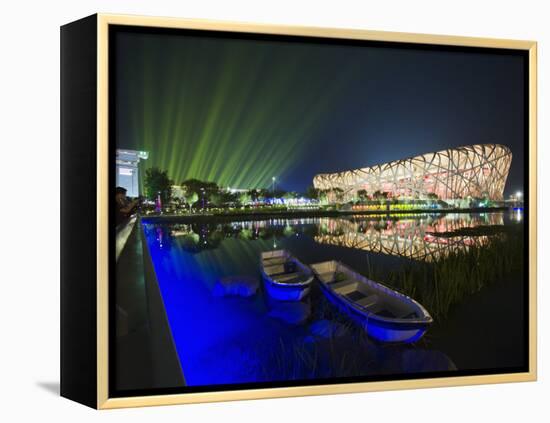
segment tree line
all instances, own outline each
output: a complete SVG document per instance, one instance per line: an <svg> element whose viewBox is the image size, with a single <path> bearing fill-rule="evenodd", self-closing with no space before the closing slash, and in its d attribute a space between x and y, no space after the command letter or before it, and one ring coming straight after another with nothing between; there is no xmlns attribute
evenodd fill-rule
<svg viewBox="0 0 550 423"><path fill-rule="evenodd" d="M147 199L155 201L160 194L162 204L167 204L172 201L183 203L190 208L194 206L203 207L211 207L234 206L244 205L252 203L264 203L269 201L274 198L288 200L298 198L304 196L297 192L278 189L267 189L263 188L231 191L227 188L221 187L216 182L202 181L195 178L187 179L178 184L169 178L167 171L162 170L158 167L146 168L144 179L144 192ZM173 192L174 185L180 188L177 194Z"/></svg>
<svg viewBox="0 0 550 423"><path fill-rule="evenodd" d="M219 185L214 182L204 181L194 178L185 180L177 185L168 176L168 172L156 167L152 167L145 170L144 185L145 196L150 200L155 201L159 195L164 205L172 201L183 203L190 208L196 206L204 208L209 207L240 206L255 203L269 203L273 198L288 200L304 197L311 200L315 200L322 204L344 203L345 193L343 189L337 187L323 190L310 186L303 195L297 192L278 189L273 190L263 188L232 191ZM353 203L365 203L371 201L389 201L389 193L378 190L370 195L366 189L357 190ZM428 194L426 200L437 200L438 196L434 194ZM177 197L173 195L173 187L178 185L180 189Z"/></svg>

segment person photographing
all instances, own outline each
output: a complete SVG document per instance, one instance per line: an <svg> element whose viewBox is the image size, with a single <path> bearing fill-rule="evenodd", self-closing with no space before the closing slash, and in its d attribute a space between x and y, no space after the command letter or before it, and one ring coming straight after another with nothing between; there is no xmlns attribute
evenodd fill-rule
<svg viewBox="0 0 550 423"><path fill-rule="evenodd" d="M127 190L122 187L116 187L115 192L116 216L116 224L118 225L123 222L135 212L140 203L140 198L131 199L126 196Z"/></svg>

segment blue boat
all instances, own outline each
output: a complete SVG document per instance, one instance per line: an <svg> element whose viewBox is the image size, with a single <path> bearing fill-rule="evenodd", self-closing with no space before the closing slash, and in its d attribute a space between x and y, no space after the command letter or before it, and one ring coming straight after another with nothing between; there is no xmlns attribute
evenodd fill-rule
<svg viewBox="0 0 550 423"><path fill-rule="evenodd" d="M314 277L310 268L306 266L286 250L273 250L275 251L262 252L260 265L262 274L268 294L275 299L285 301L299 301L309 294Z"/></svg>
<svg viewBox="0 0 550 423"><path fill-rule="evenodd" d="M338 261L329 261L310 265L328 299L342 311L363 327L369 336L381 342L392 342L409 343L414 342L422 337L433 320L427 310L420 304L413 299L386 286L360 275L349 267Z"/></svg>

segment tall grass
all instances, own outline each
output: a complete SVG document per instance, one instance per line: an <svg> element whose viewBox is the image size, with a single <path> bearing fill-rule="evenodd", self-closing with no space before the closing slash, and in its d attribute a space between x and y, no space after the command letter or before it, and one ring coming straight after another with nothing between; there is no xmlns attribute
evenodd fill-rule
<svg viewBox="0 0 550 423"><path fill-rule="evenodd" d="M422 371L445 371L457 369L451 360L443 354L426 347L430 341L422 340L413 345L395 345L376 342L369 338L365 331L336 309L327 301L315 301L314 321L325 320L339 324L344 330L343 336L330 336L326 337L308 336L304 338L281 340L271 347L260 364L259 374L262 380L284 380L389 374ZM367 259L366 267L362 270L371 279L381 281L414 298L424 305L436 320L444 318L454 306L487 286L505 281L522 281L524 264L523 232L520 227L490 237L487 245L475 244L467 250L458 250L431 262L411 262L385 275ZM320 291L311 295L323 295Z"/></svg>
<svg viewBox="0 0 550 423"><path fill-rule="evenodd" d="M430 349L430 339L424 338L413 345L399 345L378 343L369 338L366 332L324 299L324 294L316 287L312 292L312 300L316 305L312 312L312 321L324 320L340 325L344 332L343 336L307 336L308 329L303 337L282 339L269 346L259 365L258 373L261 380L296 380L368 375L398 374L428 371L445 371L456 370L456 366L444 353ZM412 261L387 273L367 258L366 265L361 270L368 278L385 283L417 300L424 305L435 319L444 319L454 306L487 286L504 281L523 281L522 271L524 267L523 232L522 227L507 229L503 232L490 235L487 244L476 243L467 250L457 250L430 262Z"/></svg>
<svg viewBox="0 0 550 423"><path fill-rule="evenodd" d="M379 347L375 346L367 337L365 333L357 327L350 324L346 326L346 334L340 337L328 337L324 338L314 337L298 340L285 340L281 339L271 347L267 355L263 357L259 370L260 380L291 380L353 376L383 372L384 368L380 368Z"/></svg>
<svg viewBox="0 0 550 423"><path fill-rule="evenodd" d="M390 272L387 282L393 287L419 301L431 314L435 318L446 316L453 305L458 303L468 296L477 292L486 286L503 280L522 279L523 263L523 230L511 230L506 233L491 237L486 245L475 245L466 250L451 252L447 256L438 258L431 262L415 262ZM370 278L377 280L376 272L371 269Z"/></svg>

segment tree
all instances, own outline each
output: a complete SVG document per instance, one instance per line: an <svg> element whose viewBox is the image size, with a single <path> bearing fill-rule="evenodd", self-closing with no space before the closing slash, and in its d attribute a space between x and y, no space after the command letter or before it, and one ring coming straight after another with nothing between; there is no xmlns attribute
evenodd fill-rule
<svg viewBox="0 0 550 423"><path fill-rule="evenodd" d="M272 194L270 190L266 189L260 189L259 192L259 198L263 198L264 200L268 198L271 198Z"/></svg>
<svg viewBox="0 0 550 423"><path fill-rule="evenodd" d="M319 190L318 193L318 199L321 204L326 205L328 202L328 195L327 197L328 190Z"/></svg>
<svg viewBox="0 0 550 423"><path fill-rule="evenodd" d="M387 192L383 192L379 190L378 190L373 193L373 198L379 200L385 200L388 198L388 194Z"/></svg>
<svg viewBox="0 0 550 423"><path fill-rule="evenodd" d="M333 202L339 203L343 202L344 194L344 190L341 188L337 187L330 189L330 197Z"/></svg>
<svg viewBox="0 0 550 423"><path fill-rule="evenodd" d="M222 194L218 192L219 193L214 193L210 195L209 204L215 207L220 206L224 203L224 199Z"/></svg>
<svg viewBox="0 0 550 423"><path fill-rule="evenodd" d="M146 169L144 181L145 195L150 200L155 200L160 193L162 204L166 204L169 200L171 196L171 191L172 181L168 178L167 171L162 171L157 167L154 167Z"/></svg>
<svg viewBox="0 0 550 423"><path fill-rule="evenodd" d="M250 200L255 202L258 201L260 195L260 191L256 189L250 189L248 190L248 194L250 197L252 199Z"/></svg>
<svg viewBox="0 0 550 423"><path fill-rule="evenodd" d="M241 205L245 205L250 203L251 201L251 197L249 193L248 192L244 192L239 195L239 202Z"/></svg>
<svg viewBox="0 0 550 423"><path fill-rule="evenodd" d="M309 186L307 189L306 193L306 197L310 199L318 200L320 196L321 192L322 191L318 189L313 186Z"/></svg>
<svg viewBox="0 0 550 423"><path fill-rule="evenodd" d="M203 191L208 198L212 194L219 192L219 188L217 184L213 182L201 181L197 179L189 179L182 182L181 184L183 191L198 192L196 193Z"/></svg>
<svg viewBox="0 0 550 423"><path fill-rule="evenodd" d="M250 189L249 191L248 189L248 194L253 202L265 202L267 198L271 198L272 194L273 193L269 190L265 189Z"/></svg>
<svg viewBox="0 0 550 423"><path fill-rule="evenodd" d="M368 197L368 194L366 190L364 189L362 189L357 191L357 196L360 201L366 201Z"/></svg>
<svg viewBox="0 0 550 423"><path fill-rule="evenodd" d="M185 203L187 203L189 207L190 211L192 206L192 205L198 201L198 194L194 192L189 192L185 194L184 199Z"/></svg>
<svg viewBox="0 0 550 423"><path fill-rule="evenodd" d="M290 191L283 194L283 198L286 200L289 200L294 199L298 197L298 194L296 192L292 192Z"/></svg>
<svg viewBox="0 0 550 423"><path fill-rule="evenodd" d="M223 204L234 204L238 202L238 197L239 197L238 193L232 193L228 191L221 191L222 199Z"/></svg>
<svg viewBox="0 0 550 423"><path fill-rule="evenodd" d="M283 198L286 193L286 191L281 189L276 189L275 191L271 191L269 197L274 198Z"/></svg>
<svg viewBox="0 0 550 423"><path fill-rule="evenodd" d="M203 181L193 178L192 179L188 179L182 182L181 186L184 193L195 193L200 196L201 202L204 200L204 204L211 203L220 205L223 201L219 199L223 197L222 192L218 186L215 182L211 182ZM213 197L218 196L218 199Z"/></svg>

